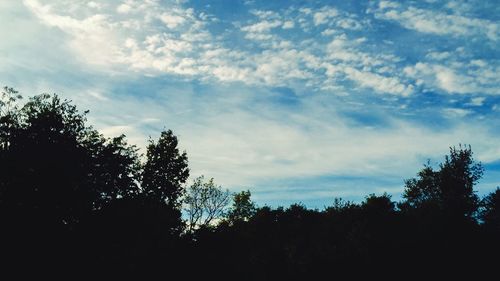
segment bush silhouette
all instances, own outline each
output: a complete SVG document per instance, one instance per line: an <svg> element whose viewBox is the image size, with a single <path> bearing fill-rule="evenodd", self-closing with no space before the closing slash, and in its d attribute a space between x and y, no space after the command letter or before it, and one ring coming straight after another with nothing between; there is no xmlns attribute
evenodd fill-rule
<svg viewBox="0 0 500 281"><path fill-rule="evenodd" d="M128 144L124 135L108 139L86 123L86 112L79 112L74 104L55 95L45 94L33 97L23 104L15 89L5 87L0 104L0 232L2 268L18 275L28 272L58 274L66 277L151 278L158 276L166 278L235 280L302 280L391 277L451 278L471 273L479 277L478 271L498 275L495 271L500 242L500 188L480 200L473 188L483 175L483 166L475 160L470 146L452 147L442 163L435 169L428 164L412 179L406 180L402 202L394 202L389 194L367 196L363 202L356 203L335 199L323 210L311 210L300 204L276 208L256 206L249 190L235 193L229 205L229 193L210 181L184 190L189 174L187 153L178 151L178 138L170 130L162 131L158 140L150 140L145 157L141 156L137 147ZM182 212L182 200L192 207L191 212L198 212L200 205L213 219L186 222Z"/></svg>

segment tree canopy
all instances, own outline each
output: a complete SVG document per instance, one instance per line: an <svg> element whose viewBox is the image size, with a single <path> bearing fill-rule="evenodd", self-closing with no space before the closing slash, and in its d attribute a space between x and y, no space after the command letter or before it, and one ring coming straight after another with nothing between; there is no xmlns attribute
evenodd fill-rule
<svg viewBox="0 0 500 281"><path fill-rule="evenodd" d="M415 209L420 210L431 209L434 211L446 216L450 219L473 219L479 206L479 198L473 188L483 175L483 168L480 162L474 161L472 151L470 146L459 146L459 148L454 147L450 148L450 153L445 157L445 161L439 165L439 169L435 170L428 164L418 173L417 178L410 179L405 181L405 189L403 195L405 200L401 206L405 209Z"/></svg>
<svg viewBox="0 0 500 281"><path fill-rule="evenodd" d="M452 278L468 273L477 274L477 269L497 275L495 258L500 250L500 187L480 199L475 188L484 171L482 164L475 160L470 146L451 147L443 162L434 167L429 162L418 172L416 177L405 181L401 202L395 202L389 194L370 194L360 203L331 198L333 203L322 210L310 209L298 203L285 207L257 206L249 189L233 193L216 184L213 178L198 177L188 187L189 171L187 152L180 152L178 139L170 129L162 132L157 140L150 139L143 156L139 148L128 143L125 135L106 137L87 123L87 111L80 112L74 104L55 95L44 94L32 97L21 103L22 98L16 90L5 87L0 98L0 230L2 268L18 275L27 272L46 272L62 274L66 277L96 277L149 279L157 276L195 280L205 278L223 280L301 280L329 278L389 277L391 273L398 277L419 276Z"/></svg>
<svg viewBox="0 0 500 281"><path fill-rule="evenodd" d="M188 161L186 152L180 153L178 147L178 140L171 130L167 130L162 132L158 141L150 140L147 149L147 158L144 166L142 178L142 190L147 196L151 196L160 201L164 201L169 205L175 207L179 207L180 203L180 197L183 193L183 185L189 177Z"/></svg>
<svg viewBox="0 0 500 281"><path fill-rule="evenodd" d="M193 230L198 227L205 227L210 226L212 222L222 219L225 216L230 199L230 192L227 190L223 190L222 187L215 185L213 177L206 182L205 183L204 176L195 177L193 184L189 186L184 197L185 211L187 215L188 225L190 230Z"/></svg>

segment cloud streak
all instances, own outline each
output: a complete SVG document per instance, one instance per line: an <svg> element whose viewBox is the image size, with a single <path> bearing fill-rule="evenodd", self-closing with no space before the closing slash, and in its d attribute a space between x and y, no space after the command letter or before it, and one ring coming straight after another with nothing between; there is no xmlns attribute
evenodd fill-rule
<svg viewBox="0 0 500 281"><path fill-rule="evenodd" d="M500 28L499 24L489 20L468 17L457 14L452 14L417 8L412 6L405 7L405 6L396 2L384 1L380 1L375 9L370 11L374 13L375 17L379 19L388 20L397 22L406 28L415 30L420 32L441 35L450 35L454 37L471 37L482 36L493 41L498 41L500 34Z"/></svg>
<svg viewBox="0 0 500 281"><path fill-rule="evenodd" d="M155 138L160 130L170 127L179 136L181 145L188 151L193 175L204 174L235 190L250 187L263 202L294 200L301 197L315 204L337 195L362 196L370 192L387 191L393 193L401 187L403 178L411 177L427 159L445 154L449 145L471 143L478 159L488 164L499 162L500 153L494 140L498 139L496 124L500 115L500 63L497 50L498 29L491 3L487 1L468 4L462 1L393 2L389 1L320 3L254 1L243 6L236 2L162 1L68 1L26 0L21 3L13 1L0 3L0 17L7 19L0 29L6 38L0 44L0 72L6 84L19 88L25 93L56 92L91 110L89 121L108 136L126 133L132 143L145 146L148 136Z"/></svg>
<svg viewBox="0 0 500 281"><path fill-rule="evenodd" d="M228 46L209 31L210 20L205 19L193 9L174 3L167 7L155 1L149 1L140 5L133 1L129 1L105 12L86 17L73 14L59 14L51 6L42 4L36 0L25 0L25 4L41 21L50 26L57 27L71 36L70 47L85 62L115 69L121 65L133 71L149 72L154 75L167 74L186 76L204 80L214 79L222 81L271 86L281 86L307 80L312 89L319 90L325 88L342 88L343 79L347 78L357 84L360 88L372 89L376 92L400 95L410 95L413 87L408 81L394 73L377 73L377 66L393 63L391 55L370 54L360 50L364 37L350 38L343 32L362 27L352 14L342 13L331 7L324 7L310 11L310 16L299 11L303 25L308 22L314 25L335 26L337 35L331 42L307 44L307 40L289 40L284 35L272 31L279 28L293 28L295 19L284 14L267 11L254 11L257 21L241 27L246 39L256 42L264 50L253 52ZM75 10L79 11L89 8L82 5ZM127 19L120 18L120 14L128 14Z"/></svg>

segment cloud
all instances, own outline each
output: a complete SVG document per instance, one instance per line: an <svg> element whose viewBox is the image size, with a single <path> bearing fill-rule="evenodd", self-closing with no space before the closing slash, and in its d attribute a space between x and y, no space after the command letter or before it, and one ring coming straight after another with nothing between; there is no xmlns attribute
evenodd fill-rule
<svg viewBox="0 0 500 281"><path fill-rule="evenodd" d="M162 13L159 17L162 22L165 23L168 28L173 29L177 27L179 25L184 23L185 22L185 18L181 16L170 13L164 12L166 13Z"/></svg>
<svg viewBox="0 0 500 281"><path fill-rule="evenodd" d="M385 112L378 113L375 105L363 105L359 107L368 120L383 118L385 125L374 127L363 124L355 126L351 117L342 113L346 110L352 110L353 106L331 100L327 103L319 96L298 100L291 112L285 105L268 104L273 94L266 90L244 87L217 87L217 94L213 93L204 97L191 91L183 92L165 89L153 94L153 98L140 101L140 97L127 96L94 104L91 115L103 124L98 128L110 135L126 133L142 144L150 134L154 139L166 123L179 136L180 144L188 153L191 168L194 176L201 174L209 175L225 186L235 189L251 186L260 186L264 183L277 179L297 180L327 175L339 177L361 175L368 177L382 176L401 180L405 177L413 176L428 158L444 155L450 145L461 143L471 143L479 160L487 162L500 158L500 151L494 150L496 137L486 124L479 124L471 118L468 110L456 108L444 108L443 115L451 121L446 127L428 128L422 123L398 119ZM136 111L138 103L148 111ZM365 189L359 189L360 194L366 194Z"/></svg>
<svg viewBox="0 0 500 281"><path fill-rule="evenodd" d="M292 85L307 80L306 85L316 90L345 90L346 81L353 82L357 89L410 97L415 91L415 85L448 93L468 94L473 93L497 94L499 82L498 73L498 62L470 58L466 60L457 57L458 51L429 51L424 60L411 65L400 64L403 59L390 53L376 52L367 49L374 42L362 36L348 35L347 30L359 30L363 25L356 15L328 6L320 8L290 8L283 11L253 10L249 12L258 20L250 20L240 28L246 39L252 41L258 48L246 48L236 45L229 46L223 37L214 35L209 31L210 19L176 1L164 6L155 1L141 2L127 1L115 7L122 12L125 6L130 8L125 12L134 13L125 19L111 9L103 10L104 5L99 5L99 12L90 15L64 12L64 7L44 5L35 0L25 0L25 5L46 25L56 27L70 35L69 45L82 61L113 71L128 71L145 72L149 75L178 75L206 81L213 80L270 86ZM470 35L484 31L483 27L492 25L483 20L469 20L457 15L449 15L382 0L374 9L368 10L380 19L397 21L409 28L428 33ZM315 40L314 34L296 38L280 33L281 28L293 28L296 20L303 28L307 23L322 27L317 31L326 37L334 36L330 41ZM68 11L83 11L88 5L70 9Z"/></svg>
<svg viewBox="0 0 500 281"><path fill-rule="evenodd" d="M102 8L102 5L96 2L92 1L91 1L87 3L87 6L91 8L97 9L98 10Z"/></svg>
<svg viewBox="0 0 500 281"><path fill-rule="evenodd" d="M122 4L120 4L117 8L117 12L121 14L125 14L129 13L132 9L133 8L129 5L124 3Z"/></svg>
<svg viewBox="0 0 500 281"><path fill-rule="evenodd" d="M408 76L417 80L417 84L420 84L432 89L432 88L441 90L446 93L467 94L475 94L479 93L495 95L500 94L498 87L500 84L500 78L493 74L500 69L497 62L490 64L483 61L477 61L473 60L464 62L449 60L446 64L419 62L412 66L405 67L404 71Z"/></svg>
<svg viewBox="0 0 500 281"><path fill-rule="evenodd" d="M406 28L415 30L424 33L429 33L439 35L450 35L456 37L467 37L482 36L496 42L499 39L500 31L500 26L495 22L485 19L474 18L453 14L448 14L441 11L437 12L435 11L417 8L412 6L404 7L395 2L381 1L375 9L369 11L373 13L377 19L389 20L397 22Z"/></svg>
<svg viewBox="0 0 500 281"><path fill-rule="evenodd" d="M230 13L189 1L73 1L25 0L23 4L13 1L0 2L0 17L6 19L2 29L7 36L0 44L0 71L6 84L34 89L24 93L57 92L72 100L83 109L90 109L89 121L109 136L126 133L131 142L144 147L149 136L155 138L163 128L173 129L189 156L193 175L206 174L231 189L252 188L260 198L290 199L307 198L311 200L338 195L354 196L385 190L396 192L401 189L403 179L413 176L427 159L444 155L451 144L471 143L478 159L486 163L498 162L500 151L496 145L500 64L496 55L492 9L481 14L482 1L468 7L436 2L399 2L381 1L376 5L369 4L316 6L309 3L286 6L252 4L252 10L235 9ZM406 20L403 15L416 16Z"/></svg>
<svg viewBox="0 0 500 281"><path fill-rule="evenodd" d="M291 7L285 10L274 11L254 9L249 12L255 17L238 29L255 47L230 44L224 36L213 34L209 27L215 17L194 10L177 1L169 1L162 3L155 1L126 1L115 6L95 1L83 4L59 4L45 5L36 0L24 0L25 6L46 25L57 28L69 35L68 45L81 61L112 72L138 72L150 75L177 75L205 81L213 80L270 86L293 85L307 80L306 84L314 90L345 89L347 80L358 86L356 90L372 90L377 92L410 97L416 84L431 89L438 89L444 92L466 94L475 93L498 94L498 61L475 59L470 57L466 60L457 58L457 51L429 51L424 59L412 65L403 65L399 62L405 59L391 53L380 52L380 48L373 49L374 40L350 32L369 27L366 20L360 20L358 16L327 5L321 8L303 7ZM427 10L388 1L380 1L376 6L368 9L377 19L396 21L406 27L420 32L456 36L473 36L482 34L491 40L495 40L497 25L484 19L467 18L457 14L447 14L442 11ZM326 37L333 37L331 41L317 40L315 33L294 37L282 32L283 29L295 28L296 21L305 33L309 26L316 25L317 32ZM98 7L98 12L84 12Z"/></svg>
<svg viewBox="0 0 500 281"><path fill-rule="evenodd" d="M462 118L467 116L471 114L471 111L469 110L458 108L444 108L443 111L444 115L449 118Z"/></svg>
<svg viewBox="0 0 500 281"><path fill-rule="evenodd" d="M282 22L278 20L273 21L269 21L265 20L248 26L242 27L241 30L246 32L253 33L261 33L270 31L270 30L279 26L282 25Z"/></svg>
<svg viewBox="0 0 500 281"><path fill-rule="evenodd" d="M45 24L52 27L56 27L68 33L72 37L69 45L76 53L80 55L82 60L101 66L115 62L119 58L121 51L119 47L112 41L117 37L113 33L107 17L102 14L95 14L80 20L69 16L56 14L52 12L52 7L48 5L43 5L35 0L25 0L23 3Z"/></svg>
<svg viewBox="0 0 500 281"><path fill-rule="evenodd" d="M286 20L283 24L282 28L285 29L289 29L294 28L295 25L293 21L289 20L287 22Z"/></svg>
<svg viewBox="0 0 500 281"><path fill-rule="evenodd" d="M392 77L387 77L377 74L369 72L365 72L357 70L353 68L346 68L345 70L347 77L354 81L360 84L360 86L374 89L377 93L388 93L400 95L405 96L409 96L413 91L413 86L401 83L399 79Z"/></svg>
<svg viewBox="0 0 500 281"><path fill-rule="evenodd" d="M100 133L101 133L107 137L113 137L117 136L121 134L125 134L128 135L135 130L134 127L127 125L117 125L119 126L115 126L103 127L99 129Z"/></svg>
<svg viewBox="0 0 500 281"><path fill-rule="evenodd" d="M82 61L115 71L126 68L136 71L147 72L153 75L168 74L187 76L207 81L213 79L226 82L237 81L245 83L272 86L281 86L309 79L308 85L316 90L342 87L342 77L330 76L331 70L337 68L343 76L357 83L363 88L372 88L378 93L398 94L403 96L411 94L411 87L397 77L386 77L364 68L382 67L382 64L394 64L390 55L374 55L358 50L365 38L347 39L344 33L322 48L328 53L321 52L317 45L308 45L307 40L299 40L290 41L273 31L279 27L292 28L294 19L289 12L283 13L255 9L251 13L259 20L240 27L246 39L256 42L263 50L259 52L226 47L224 41L210 33L207 27L210 23L206 17L198 17L194 10L172 2L168 8L153 1L143 3L128 1L117 6L118 12L114 14L109 10L91 16L67 15L35 0L28 0L24 3L35 15L47 25L57 27L71 36L70 47L80 56ZM318 26L328 20L341 29L359 29L361 25L353 15L326 6L319 9L300 10L301 14L311 15L310 21ZM118 15L125 12L131 14L125 20ZM167 30L155 23L155 19L163 23ZM333 34L328 27L324 32L325 35ZM321 77L321 70L326 70L327 77ZM341 65L336 65L335 60L343 61ZM76 10L84 10L84 6ZM386 66L385 70L393 69Z"/></svg>
<svg viewBox="0 0 500 281"><path fill-rule="evenodd" d="M314 21L314 25L319 25L327 23L330 18L333 18L339 15L339 13L337 9L329 7L323 7L318 11L314 13L313 17Z"/></svg>
<svg viewBox="0 0 500 281"><path fill-rule="evenodd" d="M449 52L431 52L426 55L426 59L427 58L431 60L440 61L445 60L451 57L451 53Z"/></svg>
<svg viewBox="0 0 500 281"><path fill-rule="evenodd" d="M88 95L100 101L105 101L109 100L104 94L99 91L91 90L89 90L88 93Z"/></svg>
<svg viewBox="0 0 500 281"><path fill-rule="evenodd" d="M471 98L470 102L466 105L475 106L483 106L484 102L487 99L484 97L473 97L475 98Z"/></svg>

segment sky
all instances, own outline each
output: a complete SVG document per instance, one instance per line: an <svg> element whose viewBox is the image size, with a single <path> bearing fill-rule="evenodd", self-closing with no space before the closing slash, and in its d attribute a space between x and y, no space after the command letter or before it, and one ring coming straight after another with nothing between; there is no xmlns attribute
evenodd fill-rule
<svg viewBox="0 0 500 281"><path fill-rule="evenodd" d="M359 202L368 194L387 192L399 201L404 188L404 180L415 176L428 160L434 165L441 162L451 146L470 143L476 160L481 161L486 171L476 190L483 196L500 184L500 6L496 0L448 1L331 1L141 0L92 1L76 0L0 0L0 84L16 88L26 97L42 93L54 93L71 100L82 110L89 109L88 122L108 137L126 134L130 143L144 147L149 137L156 138L163 129L172 129L189 158L192 178L202 174L234 192L249 189L257 204L274 206L301 203L314 209L331 205L335 196Z"/></svg>

